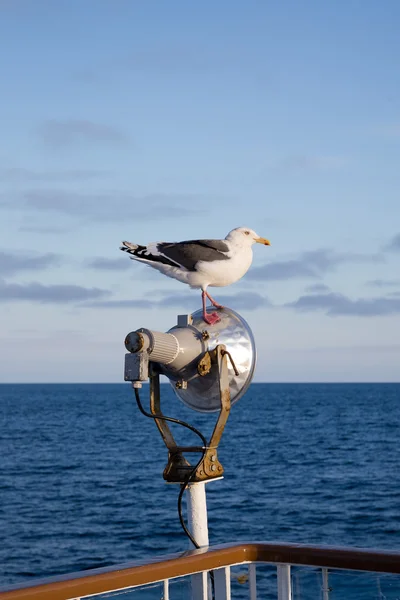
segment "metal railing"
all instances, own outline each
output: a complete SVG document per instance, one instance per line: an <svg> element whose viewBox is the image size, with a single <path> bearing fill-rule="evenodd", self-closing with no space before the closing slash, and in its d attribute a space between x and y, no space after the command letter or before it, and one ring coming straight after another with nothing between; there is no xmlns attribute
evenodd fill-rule
<svg viewBox="0 0 400 600"><path fill-rule="evenodd" d="M34 584L15 586L0 589L0 600L74 600L96 595L122 591L162 582L162 596L165 600L169 599L169 582L173 579L195 574L206 578L208 572L213 571L213 581L215 600L230 600L231 596L230 566L249 564L248 583L250 600L256 600L257 596L256 562L277 566L277 590L276 597L280 600L289 600L293 597L291 575L291 566L322 567L322 588L324 600L329 599L328 570L339 569L377 573L400 574L400 552L293 544L256 542L223 545L171 555L157 557L153 559L140 562L128 563L78 573L38 580Z"/></svg>

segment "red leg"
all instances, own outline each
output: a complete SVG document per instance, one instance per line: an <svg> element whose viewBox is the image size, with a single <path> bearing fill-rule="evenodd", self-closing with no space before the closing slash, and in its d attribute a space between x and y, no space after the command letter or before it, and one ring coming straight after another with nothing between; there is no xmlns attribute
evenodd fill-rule
<svg viewBox="0 0 400 600"><path fill-rule="evenodd" d="M203 316L203 319L207 324L212 325L220 321L220 320L219 316L215 313L208 314L206 310L206 297L209 297L208 296L207 292L203 291L202 292Z"/></svg>
<svg viewBox="0 0 400 600"><path fill-rule="evenodd" d="M219 308L224 308L224 307L215 301L210 295L207 291L205 293L208 298L213 305L214 307Z"/></svg>

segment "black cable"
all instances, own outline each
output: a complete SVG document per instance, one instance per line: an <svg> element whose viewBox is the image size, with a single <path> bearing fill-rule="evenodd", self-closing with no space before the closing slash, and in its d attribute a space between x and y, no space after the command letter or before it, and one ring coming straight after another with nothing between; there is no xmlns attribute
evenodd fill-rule
<svg viewBox="0 0 400 600"><path fill-rule="evenodd" d="M178 496L178 514L181 525L184 531L196 549L200 549L200 546L190 532L184 521L182 509L182 503L183 495L194 475L204 459L207 448L207 441L204 435L197 429L186 422L175 418L150 413L145 410L141 402L139 390L138 388L134 387L135 398L139 409L143 415L154 420L162 420L180 425L190 430L200 437L203 443L202 454L201 458L189 473L185 481L181 486L180 492ZM215 599L214 573L210 571L210 576L212 588L212 598Z"/></svg>
<svg viewBox="0 0 400 600"><path fill-rule="evenodd" d="M175 418L150 413L145 410L141 402L138 388L134 388L135 396L139 409L142 413L144 415L155 420L162 420L178 424L182 426L187 428L192 431L201 438L203 444L207 449L207 441L204 435L197 429L186 422Z"/></svg>

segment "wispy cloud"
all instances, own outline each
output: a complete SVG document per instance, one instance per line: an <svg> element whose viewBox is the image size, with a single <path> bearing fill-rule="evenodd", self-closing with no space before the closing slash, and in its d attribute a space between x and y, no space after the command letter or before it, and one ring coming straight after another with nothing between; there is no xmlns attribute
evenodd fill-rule
<svg viewBox="0 0 400 600"><path fill-rule="evenodd" d="M114 127L109 125L97 123L84 119L77 119L57 120L56 119L46 121L39 127L38 132L40 137L45 144L53 148L60 148L83 142L91 142L96 143L100 142L111 143L123 143L127 141L127 137L125 133Z"/></svg>
<svg viewBox="0 0 400 600"><path fill-rule="evenodd" d="M384 262L384 256L378 253L372 254L344 253L338 253L332 250L326 249L321 249L302 253L298 258L284 261L273 262L250 270L245 277L250 280L256 280L279 281L291 279L320 279L327 273L335 270L339 265L355 263L357 264L366 263L375 263Z"/></svg>
<svg viewBox="0 0 400 600"><path fill-rule="evenodd" d="M326 285L321 283L316 283L318 284L313 284L306 287L304 291L311 293L326 292L330 291L330 287Z"/></svg>
<svg viewBox="0 0 400 600"><path fill-rule="evenodd" d="M389 252L400 252L400 233L399 233L395 235L394 235L390 241L384 246L384 250L388 251Z"/></svg>
<svg viewBox="0 0 400 600"><path fill-rule="evenodd" d="M65 227L56 226L48 226L36 224L33 223L28 225L22 225L17 229L21 232L42 234L51 235L65 234L68 233L69 229Z"/></svg>
<svg viewBox="0 0 400 600"><path fill-rule="evenodd" d="M325 354L334 353L349 353L354 355L355 353L360 354L396 353L400 353L400 344L377 344L373 345L363 345L321 346L306 347L302 348L302 353L327 353Z"/></svg>
<svg viewBox="0 0 400 600"><path fill-rule="evenodd" d="M9 276L22 271L36 271L59 265L61 261L61 256L51 253L49 253L40 255L30 251L15 253L0 251L0 276Z"/></svg>
<svg viewBox="0 0 400 600"><path fill-rule="evenodd" d="M88 267L96 270L115 271L122 271L131 268L130 261L126 261L126 257L120 256L122 257L113 259L111 258L97 257L86 262Z"/></svg>
<svg viewBox="0 0 400 600"><path fill-rule="evenodd" d="M400 298L387 297L361 298L353 300L344 295L336 293L327 293L329 294L311 295L303 295L293 302L285 304L285 307L291 308L301 312L321 311L330 316L351 316L368 317L392 315L400 313Z"/></svg>
<svg viewBox="0 0 400 600"><path fill-rule="evenodd" d="M9 283L0 280L0 302L17 301L24 301L35 302L43 304L68 304L105 297L111 294L109 291L97 288L90 288L74 285L44 285L37 282L33 282L25 284Z"/></svg>
<svg viewBox="0 0 400 600"><path fill-rule="evenodd" d="M152 292L147 299L140 299L102 300L86 303L82 306L93 308L120 309L132 308L145 309L168 308L184 308L191 311L196 309L196 305L200 304L200 295L196 298L195 294L183 294L169 295L159 299L155 299ZM260 294L248 292L243 292L237 294L226 296L218 296L218 301L225 305L238 310L242 309L253 310L264 307L273 307L268 298L261 296Z"/></svg>
<svg viewBox="0 0 400 600"><path fill-rule="evenodd" d="M155 301L151 300L141 299L121 299L117 300L100 300L91 302L87 302L81 305L81 308L93 308L116 309L153 309L159 307L159 303Z"/></svg>
<svg viewBox="0 0 400 600"><path fill-rule="evenodd" d="M46 171L38 171L25 168L20 168L14 167L12 168L0 168L0 182L7 183L20 183L43 182L53 182L57 181L68 182L78 182L87 180L104 178L108 176L109 172L105 171L85 169L74 169Z"/></svg>
<svg viewBox="0 0 400 600"><path fill-rule="evenodd" d="M293 260L273 262L263 266L253 268L246 274L245 279L259 281L257 280L279 281L291 279L305 279L309 278L313 279L322 277L321 275L315 267L299 260Z"/></svg>
<svg viewBox="0 0 400 600"><path fill-rule="evenodd" d="M233 308L234 309L242 309L255 310L262 307L271 307L272 305L269 299L257 293L249 292L237 292L239 293L228 295L218 295L217 299L219 303ZM164 297L159 303L161 306L177 307L189 304L189 300L192 305L194 300L193 295L187 295L176 294ZM197 300L199 302L200 293Z"/></svg>
<svg viewBox="0 0 400 600"><path fill-rule="evenodd" d="M373 279L375 280L371 280L367 281L365 285L366 285L370 287L380 288L391 287L395 287L400 286L400 279Z"/></svg>
<svg viewBox="0 0 400 600"><path fill-rule="evenodd" d="M27 210L37 213L42 212L58 214L80 219L89 219L93 221L125 221L130 218L134 221L153 219L178 219L198 215L205 211L199 207L202 197L189 194L152 194L140 197L127 193L121 193L113 191L98 193L84 193L54 189L55 190L27 190L11 197L5 194L0 196L0 209L15 210L21 211L21 207Z"/></svg>

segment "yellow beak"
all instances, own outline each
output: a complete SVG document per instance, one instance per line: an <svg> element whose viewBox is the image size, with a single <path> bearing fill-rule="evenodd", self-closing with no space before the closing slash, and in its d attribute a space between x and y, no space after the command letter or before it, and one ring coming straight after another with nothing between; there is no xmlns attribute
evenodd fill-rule
<svg viewBox="0 0 400 600"><path fill-rule="evenodd" d="M256 238L255 241L264 245L270 246L271 245L269 240L265 239L266 238L258 237L260 238Z"/></svg>

